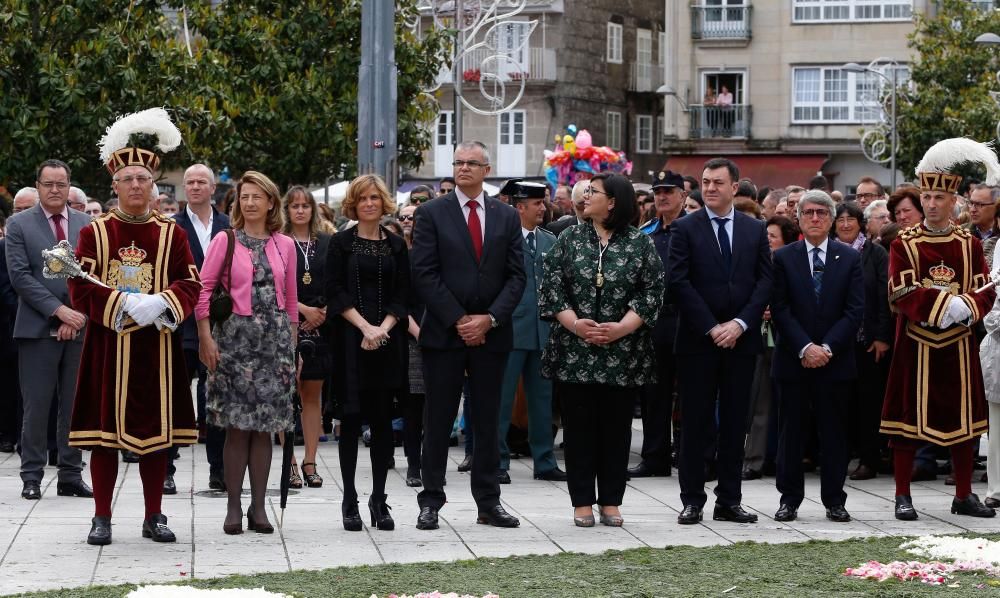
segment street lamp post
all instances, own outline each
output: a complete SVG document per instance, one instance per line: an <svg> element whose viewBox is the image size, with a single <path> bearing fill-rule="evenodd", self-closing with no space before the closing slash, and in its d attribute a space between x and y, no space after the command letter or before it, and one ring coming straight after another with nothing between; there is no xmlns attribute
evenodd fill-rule
<svg viewBox="0 0 1000 598"><path fill-rule="evenodd" d="M858 73L872 73L882 78L891 85L891 103L889 127L890 127L890 170L891 188L895 190L897 177L896 161L898 148L898 135L896 117L897 93L897 70L894 64L890 64L891 78L878 70L858 64L858 63L851 62L843 65L842 69L849 72ZM881 162L885 160L874 160Z"/></svg>

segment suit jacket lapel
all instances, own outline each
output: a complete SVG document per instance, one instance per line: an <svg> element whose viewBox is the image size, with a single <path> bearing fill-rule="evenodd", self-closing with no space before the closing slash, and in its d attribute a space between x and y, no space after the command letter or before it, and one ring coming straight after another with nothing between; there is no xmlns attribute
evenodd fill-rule
<svg viewBox="0 0 1000 598"><path fill-rule="evenodd" d="M79 232L88 222L83 222L81 217L74 215L73 211L69 210L70 218L68 225L68 233L69 231L68 239L71 245L76 248L79 236Z"/></svg>
<svg viewBox="0 0 1000 598"><path fill-rule="evenodd" d="M497 221L498 214L496 208L498 200L494 200L488 196L484 194L484 212L486 220L485 223L485 231L483 241L483 251L480 263L485 262L488 252L493 244L493 235L497 229ZM471 245L471 237L470 239L470 247Z"/></svg>
<svg viewBox="0 0 1000 598"><path fill-rule="evenodd" d="M472 245L471 238L468 232L468 225L463 213L463 209L459 200L456 194L452 193L447 202L445 210L457 228L457 232L463 240L463 244L469 253L471 258L475 261L475 253Z"/></svg>
<svg viewBox="0 0 1000 598"><path fill-rule="evenodd" d="M708 236L710 246L714 249L713 254L718 267L720 271L724 270L725 264L723 260L720 246L718 240L718 234L715 225L704 208L695 212L695 216L701 219L701 226ZM732 269L727 275L727 280L731 275ZM735 223L734 221L734 236L735 234Z"/></svg>
<svg viewBox="0 0 1000 598"><path fill-rule="evenodd" d="M36 224L43 232L50 247L56 245L56 238L50 225L49 220L44 210L42 209L40 204L36 204L35 208L37 216L36 217Z"/></svg>
<svg viewBox="0 0 1000 598"><path fill-rule="evenodd" d="M800 249L796 251L795 262L795 268L799 274L798 279L802 281L811 296L815 297L815 289L813 283L813 279L811 265L812 256L809 248L807 244L804 240L797 241L800 245Z"/></svg>

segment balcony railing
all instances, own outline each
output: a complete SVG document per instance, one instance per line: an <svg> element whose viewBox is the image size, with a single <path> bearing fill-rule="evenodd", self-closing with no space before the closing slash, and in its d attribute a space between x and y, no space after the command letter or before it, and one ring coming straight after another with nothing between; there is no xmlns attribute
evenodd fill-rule
<svg viewBox="0 0 1000 598"><path fill-rule="evenodd" d="M630 66L629 91L640 92L655 92L663 83L663 66L655 63L649 63L633 62Z"/></svg>
<svg viewBox="0 0 1000 598"><path fill-rule="evenodd" d="M751 124L751 105L716 106L690 105L690 127L689 138L694 139L731 138L745 138L750 136Z"/></svg>
<svg viewBox="0 0 1000 598"><path fill-rule="evenodd" d="M692 38L698 40L749 40L751 36L751 15L752 7L748 2L741 5L695 5L691 7L692 27Z"/></svg>
<svg viewBox="0 0 1000 598"><path fill-rule="evenodd" d="M548 48L527 48L522 54L523 60L500 58L483 62L492 54L483 48L472 52L463 57L460 73L465 84L478 84L484 74L496 74L504 81L534 80L543 81L554 81L556 77L556 69L555 50ZM443 66L439 72L437 80L441 85L453 83L452 70Z"/></svg>

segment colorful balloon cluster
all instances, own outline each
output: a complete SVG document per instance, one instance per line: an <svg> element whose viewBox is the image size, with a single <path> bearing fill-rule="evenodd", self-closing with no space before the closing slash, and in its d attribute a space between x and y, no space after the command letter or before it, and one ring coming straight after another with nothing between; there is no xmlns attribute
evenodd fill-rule
<svg viewBox="0 0 1000 598"><path fill-rule="evenodd" d="M583 179L588 179L601 172L610 172L631 175L632 162L628 160L624 152L614 150L606 146L594 146L591 135L586 129L578 131L576 125L570 124L563 135L556 135L555 140L556 146L554 150L544 150L545 159L544 166L547 180L554 189L558 184L572 185Z"/></svg>

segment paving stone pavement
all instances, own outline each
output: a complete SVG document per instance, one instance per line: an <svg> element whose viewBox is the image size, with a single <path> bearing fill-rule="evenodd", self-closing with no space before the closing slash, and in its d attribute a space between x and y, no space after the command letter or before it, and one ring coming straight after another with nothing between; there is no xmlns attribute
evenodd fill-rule
<svg viewBox="0 0 1000 598"><path fill-rule="evenodd" d="M137 465L121 464L114 506L114 543L101 549L85 544L93 508L92 500L57 496L53 467L47 469L42 501L21 500L18 455L0 455L0 594L69 587L130 582L168 582L241 573L276 572L350 565L436 561L564 552L598 553L605 550L672 545L709 546L749 540L772 543L902 534L910 535L1000 531L1000 517L982 520L949 514L951 489L940 480L914 484L912 494L921 519L905 523L893 519L893 481L885 475L865 482L849 482L847 507L854 519L845 525L828 522L819 499L819 477L807 475L806 499L795 522L786 525L772 520L779 501L772 477L744 483L743 505L761 516L757 525L716 522L707 517L700 525L682 526L675 523L680 504L677 476L640 479L629 482L622 509L625 525L621 528L575 528L572 522L572 511L565 483L532 480L531 458L511 461L511 485L501 486L504 507L522 520L518 529L499 529L476 524L476 509L469 490L469 476L454 471L463 456L461 448L452 448L448 487L449 502L441 512L441 529L421 532L414 527L418 510L414 489L404 485L405 460L399 447L394 454L400 469L390 472L387 489L397 529L390 532L365 527L361 533L343 531L340 515L341 490L336 442L320 444L319 471L326 481L323 488L292 491L283 524L272 536L249 533L229 537L221 531L226 502L224 493L207 492L208 471L203 445L182 449L176 479L179 495L164 498L164 511L179 540L175 545L154 544L140 536L143 504ZM277 523L280 449L275 447L270 483L269 506L271 521ZM370 461L361 450L357 481L363 515L370 485ZM641 421L634 420L632 463L637 462L641 439ZM983 497L986 484L976 482L973 490Z"/></svg>

